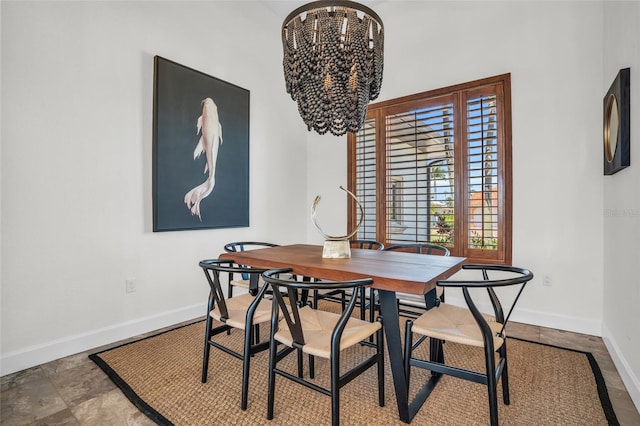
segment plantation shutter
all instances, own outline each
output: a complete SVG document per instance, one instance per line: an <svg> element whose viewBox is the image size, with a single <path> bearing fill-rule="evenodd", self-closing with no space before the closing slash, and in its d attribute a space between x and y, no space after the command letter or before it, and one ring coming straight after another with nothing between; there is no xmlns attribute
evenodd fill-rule
<svg viewBox="0 0 640 426"><path fill-rule="evenodd" d="M453 104L448 103L416 108L386 116L386 194L387 198L386 231L386 241L391 244L396 243L434 242L453 247L452 233L454 216L453 204L454 200L454 158L453 151L454 139L453 116Z"/></svg>
<svg viewBox="0 0 640 426"><path fill-rule="evenodd" d="M356 162L355 179L355 193L364 210L364 218L357 234L358 239L377 240L376 229L377 217L376 208L377 210L376 169L376 142L375 119L367 119L361 130L357 135L355 153Z"/></svg>
<svg viewBox="0 0 640 426"><path fill-rule="evenodd" d="M357 135L349 134L349 187L357 196L365 210L363 223L358 233L358 238L376 240L386 245L428 242L446 246L454 256L465 256L470 262L510 264L511 258L512 203L511 160L511 124L510 75L497 76L370 105L365 124ZM352 202L349 206L349 229L356 223L359 213Z"/></svg>
<svg viewBox="0 0 640 426"><path fill-rule="evenodd" d="M488 85L488 86L464 93L466 109L465 115L466 125L465 130L466 138L466 180L465 193L466 203L465 238L466 256L489 261L499 261L504 259L504 247L505 231L503 185L501 177L504 161L504 130L501 126L500 114L503 114L502 89L500 85Z"/></svg>

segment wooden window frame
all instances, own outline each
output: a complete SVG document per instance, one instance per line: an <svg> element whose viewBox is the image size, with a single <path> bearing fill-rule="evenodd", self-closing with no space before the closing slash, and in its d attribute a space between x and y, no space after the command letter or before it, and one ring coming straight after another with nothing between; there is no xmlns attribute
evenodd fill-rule
<svg viewBox="0 0 640 426"><path fill-rule="evenodd" d="M510 74L508 73L371 104L368 109L367 120L374 120L376 131L375 135L376 153L376 239L387 246L387 214L389 210L387 204L386 181L387 147L384 128L385 117L399 111L408 111L417 106L449 99L453 101L456 117L454 124L455 147L454 152L454 210L454 247L450 255L468 258L469 263L511 264L512 258L512 131L511 108L511 87ZM468 154L465 148L460 148L461 143L467 145L467 120L458 118L458 114L466 114L467 108L466 100L488 91L496 96L496 107L498 111L498 161L497 184L498 210L498 249L488 250L470 248L468 242L469 221L468 180ZM347 146L348 156L348 187L357 197L356 184L356 147L357 135L349 133ZM354 201L349 198L348 205L348 229L353 229L356 223L358 211Z"/></svg>

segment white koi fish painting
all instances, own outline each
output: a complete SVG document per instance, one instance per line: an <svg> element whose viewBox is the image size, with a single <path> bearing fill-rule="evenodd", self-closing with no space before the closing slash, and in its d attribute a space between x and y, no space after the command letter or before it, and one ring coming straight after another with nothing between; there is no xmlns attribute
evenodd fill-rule
<svg viewBox="0 0 640 426"><path fill-rule="evenodd" d="M250 94L249 90L156 55L154 61L152 179L153 232L248 227L250 207L249 174L250 157L249 130Z"/></svg>
<svg viewBox="0 0 640 426"><path fill-rule="evenodd" d="M200 202L209 195L210 195L214 188L215 184L215 178L216 164L219 147L223 143L222 134L222 126L219 119L217 106L211 98L207 98L202 101L202 114L197 120L197 129L196 133L201 135L194 151L194 160L199 158L203 152L206 158L204 173L208 175L204 182L190 190L184 197L184 202L193 216L197 215L201 221Z"/></svg>

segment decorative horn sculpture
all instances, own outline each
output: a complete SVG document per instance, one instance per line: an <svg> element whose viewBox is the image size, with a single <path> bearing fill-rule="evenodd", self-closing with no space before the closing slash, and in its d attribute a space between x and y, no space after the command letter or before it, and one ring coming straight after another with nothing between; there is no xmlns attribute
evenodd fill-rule
<svg viewBox="0 0 640 426"><path fill-rule="evenodd" d="M321 198L319 195L315 197L311 210L311 217L314 224L321 234L325 239L323 250L323 258L351 258L349 239L356 234L363 221L364 215L364 209L354 194L346 189L342 185L340 188L349 194L355 201L360 211L360 218L354 230L350 233L344 236L331 236L325 233L321 228L316 219L316 208Z"/></svg>

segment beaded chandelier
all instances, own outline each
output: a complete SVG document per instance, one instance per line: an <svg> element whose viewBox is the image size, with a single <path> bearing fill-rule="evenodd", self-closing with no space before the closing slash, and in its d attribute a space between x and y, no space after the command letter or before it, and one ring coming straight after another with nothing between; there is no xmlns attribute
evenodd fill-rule
<svg viewBox="0 0 640 426"><path fill-rule="evenodd" d="M382 21L376 13L367 7L351 1L316 1L297 8L287 16L282 27L282 36L284 55L283 63L286 90L297 103L299 112L309 131L313 129L321 135L328 131L337 136L343 135L347 132L357 133L365 119L368 103L378 97L382 83L384 34Z"/></svg>

